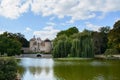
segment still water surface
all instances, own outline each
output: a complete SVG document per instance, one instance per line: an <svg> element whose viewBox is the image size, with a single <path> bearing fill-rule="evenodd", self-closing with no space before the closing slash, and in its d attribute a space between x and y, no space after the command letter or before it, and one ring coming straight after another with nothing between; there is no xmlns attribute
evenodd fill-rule
<svg viewBox="0 0 120 80"><path fill-rule="evenodd" d="M19 72L21 76L22 80L120 80L120 60L60 60L46 59L42 58L44 59L32 58L23 58L21 59L20 59L19 63L20 67L19 68Z"/></svg>

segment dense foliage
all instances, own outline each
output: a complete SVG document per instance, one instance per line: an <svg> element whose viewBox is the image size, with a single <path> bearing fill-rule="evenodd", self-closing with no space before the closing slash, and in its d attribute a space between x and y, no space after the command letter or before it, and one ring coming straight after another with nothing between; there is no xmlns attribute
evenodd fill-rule
<svg viewBox="0 0 120 80"><path fill-rule="evenodd" d="M108 34L110 30L110 27L106 26L107 27L101 27L99 30L99 32L95 31L97 32L92 32L93 39L94 45L94 50L95 54L103 54L107 48L108 38Z"/></svg>
<svg viewBox="0 0 120 80"><path fill-rule="evenodd" d="M71 52L71 56L74 57L94 57L93 46L93 42L92 37L90 32L86 32L88 33L84 32L79 34L79 38L77 39L73 39L72 43Z"/></svg>
<svg viewBox="0 0 120 80"><path fill-rule="evenodd" d="M76 27L72 27L67 30L62 31L57 34L57 38L58 37L62 35L65 35L69 37L70 36L74 34L74 33L78 33L79 31Z"/></svg>
<svg viewBox="0 0 120 80"><path fill-rule="evenodd" d="M111 29L108 35L108 41L109 39L108 43L108 47L111 49L117 49L119 52L120 54L120 20L118 21L114 24L112 31Z"/></svg>
<svg viewBox="0 0 120 80"><path fill-rule="evenodd" d="M107 49L105 52L106 57L108 55L120 54L119 53L117 49Z"/></svg>
<svg viewBox="0 0 120 80"><path fill-rule="evenodd" d="M12 33L4 32L4 33L0 35L0 54L2 55L7 54L8 56L12 56L17 54L18 56L21 52L21 48L24 47L29 47L29 42L23 37L25 36L19 33Z"/></svg>
<svg viewBox="0 0 120 80"><path fill-rule="evenodd" d="M75 33L72 35L68 37L67 35L63 35L59 36L55 39L53 44L54 44L55 47L53 49L53 57L94 57L93 46L93 42L91 32L87 31L85 31L81 33ZM72 30L71 31L72 33ZM74 33L74 30L73 31Z"/></svg>
<svg viewBox="0 0 120 80"><path fill-rule="evenodd" d="M17 74L17 64L15 60L10 58L0 58L0 80L15 80L15 79L17 75L16 72Z"/></svg>
<svg viewBox="0 0 120 80"><path fill-rule="evenodd" d="M21 43L22 47L29 47L29 41L27 41L27 40L24 36L24 35L20 33L16 33L4 32L4 33L0 35L1 36L7 37L11 39L19 41Z"/></svg>
<svg viewBox="0 0 120 80"><path fill-rule="evenodd" d="M53 56L56 57L67 57L70 52L71 43L67 40L63 41L64 40L59 40L58 43L54 48L53 53L54 53Z"/></svg>
<svg viewBox="0 0 120 80"><path fill-rule="evenodd" d="M53 42L54 47L53 48L53 57L94 57L94 54L119 54L120 52L120 20L119 20L113 25L113 29L109 29L111 28L109 26L103 27L100 28L99 31L94 31L84 30L83 32L79 32L77 28L75 27L70 28L67 30L62 31L57 34L57 38L55 38L55 40ZM69 41L69 45L68 43Z"/></svg>
<svg viewBox="0 0 120 80"><path fill-rule="evenodd" d="M9 56L15 55L16 54L20 54L21 52L21 45L19 41L13 39L7 38L9 37L0 36L0 53L1 55L6 54Z"/></svg>

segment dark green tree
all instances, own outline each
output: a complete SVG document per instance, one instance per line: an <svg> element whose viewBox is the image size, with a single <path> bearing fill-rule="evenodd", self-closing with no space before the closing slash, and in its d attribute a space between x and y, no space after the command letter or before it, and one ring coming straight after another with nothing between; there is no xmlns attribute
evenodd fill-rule
<svg viewBox="0 0 120 80"><path fill-rule="evenodd" d="M118 20L118 22L117 20L113 26L113 29L116 29L114 30L119 29L120 29L120 20Z"/></svg>
<svg viewBox="0 0 120 80"><path fill-rule="evenodd" d="M81 38L82 44L82 54L81 52L82 56L82 57L86 57L89 58L94 57L94 50L93 45L94 47L93 42L93 40L91 35L86 35L82 36L82 40Z"/></svg>
<svg viewBox="0 0 120 80"><path fill-rule="evenodd" d="M100 33L109 33L110 29L110 27L108 26L104 27L99 28Z"/></svg>
<svg viewBox="0 0 120 80"><path fill-rule="evenodd" d="M82 47L81 41L78 39L74 39L72 42L71 52L71 56L74 57L81 57Z"/></svg>
<svg viewBox="0 0 120 80"><path fill-rule="evenodd" d="M93 41L91 33L92 32L88 30L84 30L82 33L76 34L71 37L74 37L72 43L71 52L71 56L74 57L94 57L94 55L93 48L94 50L93 45Z"/></svg>
<svg viewBox="0 0 120 80"><path fill-rule="evenodd" d="M106 26L107 27L101 27L99 30L99 32L92 32L93 40L94 44L94 48L95 54L102 54L106 51L107 47L108 39L108 34L110 30L110 27Z"/></svg>
<svg viewBox="0 0 120 80"><path fill-rule="evenodd" d="M5 54L5 53L9 56L15 55L16 54L20 54L21 52L21 43L19 41L8 38L9 37L0 36L0 51L1 55Z"/></svg>
<svg viewBox="0 0 120 80"><path fill-rule="evenodd" d="M57 37L62 36L60 35L65 35L69 37L70 36L74 34L74 33L78 33L79 31L76 27L72 27L66 30L62 31L60 31L57 35Z"/></svg>
<svg viewBox="0 0 120 80"><path fill-rule="evenodd" d="M64 40L59 40L57 44L55 46L53 50L53 57L58 58L67 57L70 52L71 44L68 40L62 41Z"/></svg>
<svg viewBox="0 0 120 80"><path fill-rule="evenodd" d="M25 38L23 34L19 33L15 33L5 32L2 34L1 35L1 36L7 37L11 39L19 41L22 45L22 47L29 47L29 41Z"/></svg>
<svg viewBox="0 0 120 80"><path fill-rule="evenodd" d="M108 47L111 49L117 49L119 52L120 54L120 20L119 20L116 22L115 23L112 30L111 29L108 35Z"/></svg>

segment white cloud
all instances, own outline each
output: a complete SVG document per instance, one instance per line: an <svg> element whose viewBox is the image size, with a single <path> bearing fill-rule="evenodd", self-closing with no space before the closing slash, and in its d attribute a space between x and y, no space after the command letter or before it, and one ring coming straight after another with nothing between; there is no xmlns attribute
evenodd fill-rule
<svg viewBox="0 0 120 80"><path fill-rule="evenodd" d="M87 29L95 31L98 31L101 26L92 24L93 23L87 22L85 24L87 28Z"/></svg>
<svg viewBox="0 0 120 80"><path fill-rule="evenodd" d="M106 13L116 11L120 11L120 10L119 6L120 8L119 2L120 4L120 0L91 0L93 1L89 0L33 0L32 4L31 5L31 9L34 13L45 16L54 15L59 17L57 18L63 18L65 16L70 16L71 18L70 22L72 23L76 20L83 20L96 17L98 15L94 12L102 12L103 14Z"/></svg>
<svg viewBox="0 0 120 80"><path fill-rule="evenodd" d="M49 20L51 21L55 19L55 17L51 17Z"/></svg>
<svg viewBox="0 0 120 80"><path fill-rule="evenodd" d="M105 11L104 13L102 13L99 17L98 15L98 19L103 19L106 15Z"/></svg>
<svg viewBox="0 0 120 80"><path fill-rule="evenodd" d="M35 30L33 34L38 37L39 37L44 40L45 39L47 38L52 40L53 39L57 36L55 35L60 31L58 30L53 28L53 26L48 26L46 27L45 27L41 30L36 31Z"/></svg>
<svg viewBox="0 0 120 80"><path fill-rule="evenodd" d="M95 13L97 12L101 12L103 14L107 14L105 13L111 12L120 11L120 4L119 6L120 0L91 0L93 1L89 0L0 0L0 16L3 16L8 18L15 19L22 15L23 13L27 12L30 7L30 10L34 13L38 15L47 16L53 16L54 18L49 19L52 20L57 16L59 18L63 18L66 16L72 17L71 18L70 22L72 23L77 20L83 20L96 17L97 16L99 16ZM101 16L104 17L104 15Z"/></svg>
<svg viewBox="0 0 120 80"><path fill-rule="evenodd" d="M52 26L54 26L57 25L53 22L47 22L46 24Z"/></svg>
<svg viewBox="0 0 120 80"><path fill-rule="evenodd" d="M29 27L26 27L25 32L31 32L33 30Z"/></svg>
<svg viewBox="0 0 120 80"><path fill-rule="evenodd" d="M32 0L27 0L26 2L22 3L22 0L0 0L0 16L3 16L7 18L14 19L19 18L17 17L22 16L20 15L24 13L27 12L28 8L29 10L29 5L31 1Z"/></svg>

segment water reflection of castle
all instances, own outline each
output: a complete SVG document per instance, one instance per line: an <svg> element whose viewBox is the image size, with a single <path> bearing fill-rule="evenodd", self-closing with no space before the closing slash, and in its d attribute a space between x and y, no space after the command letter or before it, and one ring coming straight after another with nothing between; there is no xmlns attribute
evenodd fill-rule
<svg viewBox="0 0 120 80"><path fill-rule="evenodd" d="M52 49L52 44L50 40L48 39L42 40L39 38L35 38L35 36L31 39L30 40L30 46L29 47L30 51L35 52L41 52L50 53Z"/></svg>
<svg viewBox="0 0 120 80"><path fill-rule="evenodd" d="M21 76L22 80L57 80L55 78L53 69L54 63L53 59L43 59L29 58L22 58L20 64L23 66L27 66L22 68L24 68L24 70L21 70L24 72L21 72Z"/></svg>

